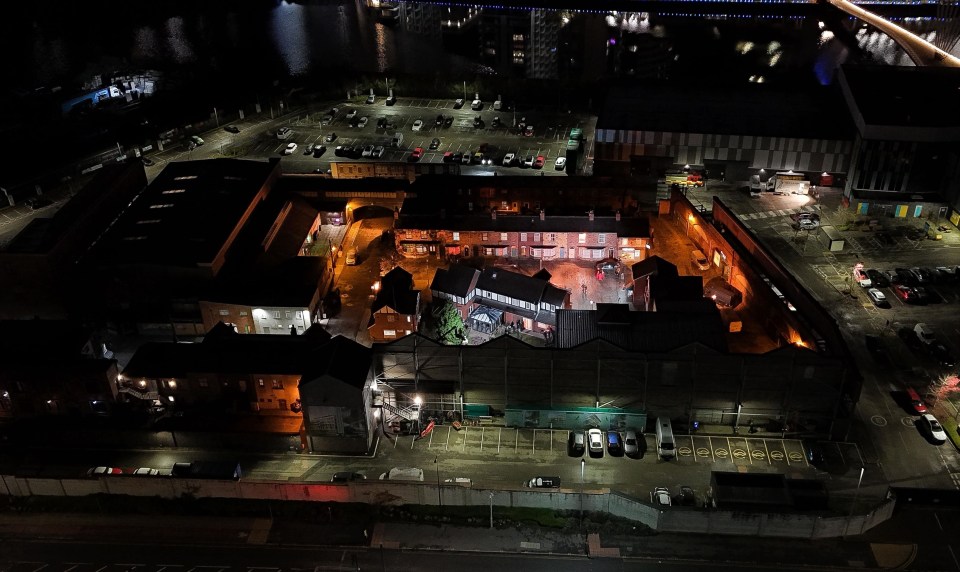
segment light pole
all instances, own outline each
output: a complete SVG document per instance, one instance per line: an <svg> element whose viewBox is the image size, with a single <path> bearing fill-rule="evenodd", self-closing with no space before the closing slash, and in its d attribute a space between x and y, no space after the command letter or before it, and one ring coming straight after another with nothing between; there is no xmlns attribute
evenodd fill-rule
<svg viewBox="0 0 960 572"><path fill-rule="evenodd" d="M583 511L583 505L584 483L585 459L581 458L581 466L580 477L581 475L580 484L581 484L580 491L580 527L582 531Z"/></svg>
<svg viewBox="0 0 960 572"><path fill-rule="evenodd" d="M846 528L845 526L844 536L847 536L849 533L849 528L853 513L855 509L857 500L858 500L859 492L863 477L865 468L862 465L860 472L857 486L853 500L848 514L848 518Z"/></svg>
<svg viewBox="0 0 960 572"><path fill-rule="evenodd" d="M464 102L466 102L467 97L466 94L466 84L465 79L463 82Z"/></svg>
<svg viewBox="0 0 960 572"><path fill-rule="evenodd" d="M435 455L435 460L434 460L436 471L437 484L438 494L438 499L439 507L443 507L442 500L442 492L439 471L438 455Z"/></svg>
<svg viewBox="0 0 960 572"><path fill-rule="evenodd" d="M493 505L494 493L490 491L489 495L490 505L490 528L492 531L493 527Z"/></svg>

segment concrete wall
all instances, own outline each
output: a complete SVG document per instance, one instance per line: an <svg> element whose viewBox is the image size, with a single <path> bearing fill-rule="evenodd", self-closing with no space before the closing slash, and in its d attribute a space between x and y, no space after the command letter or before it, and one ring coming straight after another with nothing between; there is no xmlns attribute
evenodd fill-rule
<svg viewBox="0 0 960 572"><path fill-rule="evenodd" d="M114 476L95 479L68 479L28 478L0 474L0 496L82 496L101 493L135 496L171 498L187 495L196 497L331 502L355 502L379 505L418 504L452 506L489 506L492 497L493 507L518 507L573 511L602 512L639 522L656 530L666 532L693 532L772 537L825 538L859 534L889 519L895 507L895 500L886 500L866 514L846 516L725 511L682 507L656 507L608 490L545 489L541 490L488 490L459 485L438 486L427 483L364 481L338 485L262 481L202 480L155 477Z"/></svg>

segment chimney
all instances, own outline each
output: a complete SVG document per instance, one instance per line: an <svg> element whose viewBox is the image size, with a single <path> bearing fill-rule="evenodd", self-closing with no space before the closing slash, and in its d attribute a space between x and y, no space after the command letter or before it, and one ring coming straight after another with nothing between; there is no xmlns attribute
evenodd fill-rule
<svg viewBox="0 0 960 572"><path fill-rule="evenodd" d="M540 209L539 213L539 217L541 221L545 220L545 211L542 209Z"/></svg>
<svg viewBox="0 0 960 572"><path fill-rule="evenodd" d="M492 220L496 220L497 218L497 216L496 209L492 209L491 212L491 216Z"/></svg>
<svg viewBox="0 0 960 572"><path fill-rule="evenodd" d="M589 221L594 221L594 211L592 210L591 209L588 213Z"/></svg>
<svg viewBox="0 0 960 572"><path fill-rule="evenodd" d="M615 219L617 222L621 221L621 214L619 210L617 210L615 215Z"/></svg>

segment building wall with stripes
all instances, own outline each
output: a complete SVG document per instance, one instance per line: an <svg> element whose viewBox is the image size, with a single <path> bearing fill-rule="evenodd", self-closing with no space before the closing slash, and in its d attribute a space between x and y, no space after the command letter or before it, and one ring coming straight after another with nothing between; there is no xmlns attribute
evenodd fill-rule
<svg viewBox="0 0 960 572"><path fill-rule="evenodd" d="M853 141L843 140L756 136L603 129L597 128L595 161L630 161L632 156L673 157L676 164L703 165L708 161L746 162L751 169L786 170L813 172L848 173Z"/></svg>

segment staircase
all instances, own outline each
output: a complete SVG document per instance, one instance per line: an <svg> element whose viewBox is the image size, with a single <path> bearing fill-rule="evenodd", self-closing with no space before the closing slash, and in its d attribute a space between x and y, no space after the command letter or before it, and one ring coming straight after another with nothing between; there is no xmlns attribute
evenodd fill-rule
<svg viewBox="0 0 960 572"><path fill-rule="evenodd" d="M419 416L419 412L416 406L409 407L402 409L388 402L384 401L382 403L383 410L393 416L408 420L416 420Z"/></svg>

